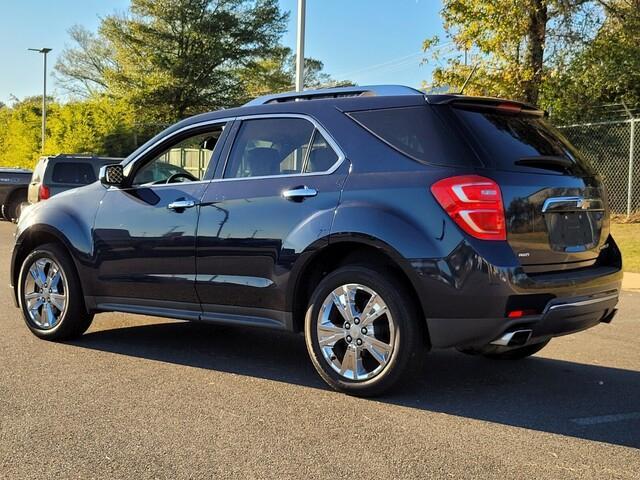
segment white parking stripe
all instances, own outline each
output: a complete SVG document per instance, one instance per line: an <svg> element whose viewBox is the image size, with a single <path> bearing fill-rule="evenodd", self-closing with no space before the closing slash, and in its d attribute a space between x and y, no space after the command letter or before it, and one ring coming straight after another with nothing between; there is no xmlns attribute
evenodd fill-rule
<svg viewBox="0 0 640 480"><path fill-rule="evenodd" d="M593 425L616 422L630 420L640 419L640 412L631 412L629 413L608 415L587 417L571 419L571 421L579 425L587 426L588 425Z"/></svg>

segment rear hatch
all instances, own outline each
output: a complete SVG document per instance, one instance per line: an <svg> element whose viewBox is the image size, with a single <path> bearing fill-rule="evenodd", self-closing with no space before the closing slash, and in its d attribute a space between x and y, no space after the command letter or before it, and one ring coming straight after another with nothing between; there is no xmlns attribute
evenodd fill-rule
<svg viewBox="0 0 640 480"><path fill-rule="evenodd" d="M605 245L609 234L608 206L602 183L579 153L558 130L549 124L542 112L518 103L473 99L469 98L450 102L453 114L460 122L465 135L488 171L486 176L494 179L500 186L504 203L508 241L526 272L530 273L579 268L592 265Z"/></svg>

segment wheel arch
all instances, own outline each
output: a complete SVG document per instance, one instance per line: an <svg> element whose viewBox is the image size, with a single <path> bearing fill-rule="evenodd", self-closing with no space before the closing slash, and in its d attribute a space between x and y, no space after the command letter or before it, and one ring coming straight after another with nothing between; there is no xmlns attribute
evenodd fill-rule
<svg viewBox="0 0 640 480"><path fill-rule="evenodd" d="M17 198L19 202L20 195L24 195L24 201L26 201L28 193L28 186L22 186L16 188L9 192L2 203L2 213L4 214L5 211ZM7 220L11 220L8 217Z"/></svg>
<svg viewBox="0 0 640 480"><path fill-rule="evenodd" d="M322 248L315 250L313 254L308 257L304 263L293 270L287 297L287 309L292 312L293 329L297 332L304 331L304 319L309 300L315 288L324 276L342 266L352 264L356 264L371 267L392 275L408 290L412 298L416 299L414 304L421 319L420 326L425 344L430 345L423 300L418 293L418 282L410 265L393 247L378 239L369 236L356 234L331 237L331 242Z"/></svg>
<svg viewBox="0 0 640 480"><path fill-rule="evenodd" d="M71 259L78 275L80 275L80 271L75 257L72 253L73 247L63 233L55 228L48 225L34 225L19 233L16 239L15 247L13 251L11 263L11 280L16 304L18 304L19 276L22 265L24 261L31 252L39 246L51 243L55 244L64 249Z"/></svg>

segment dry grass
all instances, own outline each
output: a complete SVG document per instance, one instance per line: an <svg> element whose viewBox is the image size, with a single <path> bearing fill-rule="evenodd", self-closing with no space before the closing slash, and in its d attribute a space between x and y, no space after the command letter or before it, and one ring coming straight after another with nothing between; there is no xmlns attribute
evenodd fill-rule
<svg viewBox="0 0 640 480"><path fill-rule="evenodd" d="M612 223L611 228L611 232L623 255L623 265L625 271L640 273L640 223Z"/></svg>

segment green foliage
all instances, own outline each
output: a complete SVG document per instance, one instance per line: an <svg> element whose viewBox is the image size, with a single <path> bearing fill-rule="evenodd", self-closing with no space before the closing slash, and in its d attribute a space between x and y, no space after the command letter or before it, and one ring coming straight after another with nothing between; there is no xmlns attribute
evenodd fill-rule
<svg viewBox="0 0 640 480"><path fill-rule="evenodd" d="M45 154L72 153L86 153L111 156L125 156L135 148L135 142L133 116L127 103L110 99L105 96L97 96L85 101L76 101L63 104L52 102L48 105L47 138ZM40 148L41 132L41 98L33 97L16 103L12 106L0 108L0 166L16 166L32 168L41 154Z"/></svg>
<svg viewBox="0 0 640 480"><path fill-rule="evenodd" d="M444 0L442 13L449 42L459 52L468 51L468 61L465 65L461 55L447 58L446 46L436 38L428 39L423 46L430 56L427 60L439 63L434 72L434 86L449 86L454 90L459 89L472 70L472 65L477 64L478 68L465 93L508 97L538 103L540 91L552 67L560 68L570 62L577 52L591 39L602 20L602 1L573 0Z"/></svg>
<svg viewBox="0 0 640 480"><path fill-rule="evenodd" d="M31 97L18 102L12 107L3 107L0 111L0 166L23 167L32 167L40 152L41 128L41 98Z"/></svg>
<svg viewBox="0 0 640 480"><path fill-rule="evenodd" d="M279 9L277 0L133 0L125 13L104 17L96 34L78 25L68 31L74 46L64 50L55 67L55 76L59 85L71 94L72 101L66 103L50 102L48 112L46 154L69 153L91 153L99 155L126 156L137 146L170 123L190 115L238 105L258 95L291 89L294 81L294 55L279 43L289 17ZM18 165L31 167L40 154L41 99L29 98L8 107L0 104L0 165ZM307 59L305 72L306 86L313 87L332 81L323 71L323 63L314 59Z"/></svg>
<svg viewBox="0 0 640 480"><path fill-rule="evenodd" d="M504 97L525 100L548 109L557 123L567 123L590 119L595 106L624 102L631 106L640 105L640 0L445 0L442 13L449 42L443 43L436 37L425 40L423 48L430 55L426 62L437 62L433 77L433 87L449 86L454 91L459 89L476 64L477 69L464 93ZM451 44L454 52L468 52L466 65L461 54L451 56Z"/></svg>
<svg viewBox="0 0 640 480"><path fill-rule="evenodd" d="M605 21L595 37L573 60L566 69L557 68L551 71L543 87L543 101L557 123L571 123L587 120L593 120L594 107L610 104L625 103L631 107L640 105L640 2L631 3L625 0L611 4Z"/></svg>

